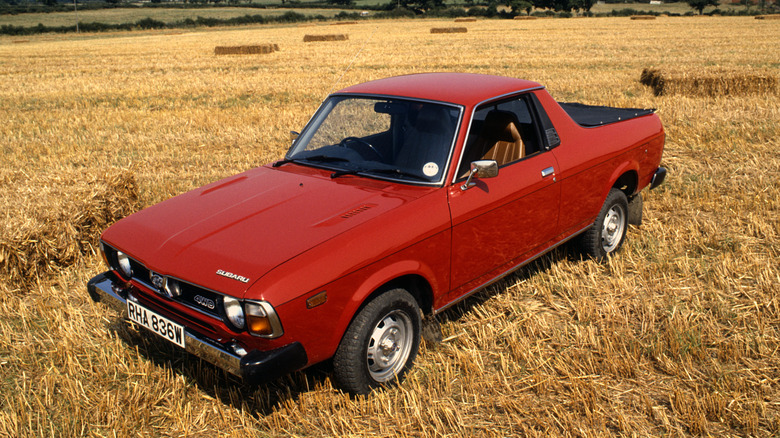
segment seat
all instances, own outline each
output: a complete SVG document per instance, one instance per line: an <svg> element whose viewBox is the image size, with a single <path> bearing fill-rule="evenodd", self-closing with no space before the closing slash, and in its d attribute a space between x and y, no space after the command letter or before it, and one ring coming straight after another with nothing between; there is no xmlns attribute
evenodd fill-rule
<svg viewBox="0 0 780 438"><path fill-rule="evenodd" d="M525 156L525 148L520 134L518 128L515 115L510 112L497 110L493 110L488 113L483 124L480 134L473 147L475 151L481 151L480 159L487 160L495 160L499 166L521 159Z"/></svg>
<svg viewBox="0 0 780 438"><path fill-rule="evenodd" d="M421 171L426 163L436 163L440 164L443 156L449 148L451 143L453 130L446 109L431 105L425 105L420 110L413 125L405 132L403 141L395 161L396 166L414 171ZM436 175L426 175L430 177L438 177L438 171Z"/></svg>

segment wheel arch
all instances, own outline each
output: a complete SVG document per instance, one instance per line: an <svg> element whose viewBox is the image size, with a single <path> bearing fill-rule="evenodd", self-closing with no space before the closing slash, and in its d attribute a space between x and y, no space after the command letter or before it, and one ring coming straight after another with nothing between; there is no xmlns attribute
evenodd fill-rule
<svg viewBox="0 0 780 438"><path fill-rule="evenodd" d="M398 288L402 288L411 294L418 304L424 315L432 314L434 304L434 296L435 284L431 282L430 275L426 275L425 266L416 262L406 261L387 266L364 279L356 289L353 297L343 310L342 314L334 328L333 337L333 345L337 345L341 340L356 317L365 306L375 298L388 291Z"/></svg>
<svg viewBox="0 0 780 438"><path fill-rule="evenodd" d="M419 274L406 274L390 280L378 287L364 299L360 306L356 309L355 314L359 312L366 304L376 297L390 290L398 288L404 289L414 297L423 313L427 315L433 312L433 291L431 285L425 277Z"/></svg>
<svg viewBox="0 0 780 438"><path fill-rule="evenodd" d="M605 191L603 194L602 199L606 199L610 189L616 188L622 191L630 201L635 194L639 184L638 167L638 163L626 162L624 164L618 167L612 175L610 179L612 183Z"/></svg>

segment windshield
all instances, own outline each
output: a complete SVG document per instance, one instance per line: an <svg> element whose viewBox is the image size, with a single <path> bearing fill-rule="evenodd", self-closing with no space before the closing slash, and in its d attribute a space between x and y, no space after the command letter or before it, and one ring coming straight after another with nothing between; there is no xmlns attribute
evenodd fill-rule
<svg viewBox="0 0 780 438"><path fill-rule="evenodd" d="M335 170L333 177L351 174L419 183L436 183L441 182L452 147L462 108L442 104L401 99L345 96L332 96L326 101L287 154L286 160Z"/></svg>

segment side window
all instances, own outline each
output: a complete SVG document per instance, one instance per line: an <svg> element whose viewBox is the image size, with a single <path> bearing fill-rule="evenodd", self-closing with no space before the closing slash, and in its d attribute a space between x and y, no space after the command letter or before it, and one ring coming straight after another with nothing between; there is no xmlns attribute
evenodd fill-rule
<svg viewBox="0 0 780 438"><path fill-rule="evenodd" d="M468 173L471 161L482 160L495 160L499 166L503 166L540 152L542 147L539 138L538 125L531 110L528 94L507 100L487 104L480 107L475 111L464 154L459 171L459 177L464 177Z"/></svg>

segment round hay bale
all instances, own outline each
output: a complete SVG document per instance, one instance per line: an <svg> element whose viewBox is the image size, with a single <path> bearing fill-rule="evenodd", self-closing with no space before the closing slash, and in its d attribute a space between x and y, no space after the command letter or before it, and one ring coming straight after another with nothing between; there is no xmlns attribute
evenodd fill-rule
<svg viewBox="0 0 780 438"><path fill-rule="evenodd" d="M656 16L650 15L634 15L629 18L632 20L655 20L656 18Z"/></svg>
<svg viewBox="0 0 780 438"><path fill-rule="evenodd" d="M306 42L332 41L344 41L348 40L348 34L308 34L304 36L303 41Z"/></svg>
<svg viewBox="0 0 780 438"><path fill-rule="evenodd" d="M443 27L441 28L432 28L430 29L430 33L434 34L443 33L467 33L467 28L463 27Z"/></svg>

